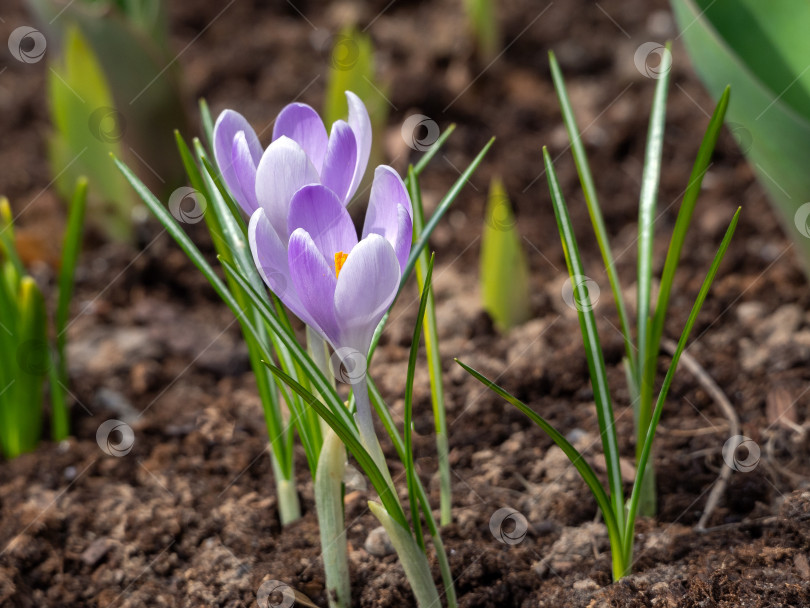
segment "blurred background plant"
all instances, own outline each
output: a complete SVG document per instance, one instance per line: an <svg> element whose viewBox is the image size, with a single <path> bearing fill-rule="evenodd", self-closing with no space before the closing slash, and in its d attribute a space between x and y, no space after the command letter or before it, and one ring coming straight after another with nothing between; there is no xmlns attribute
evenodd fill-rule
<svg viewBox="0 0 810 608"><path fill-rule="evenodd" d="M119 173L113 170L109 153L133 159L139 167L139 175L155 189L168 194L183 178L182 166L171 152L175 144L170 136L174 129L187 132L189 120L181 94L181 73L170 50L166 3L155 0L28 0L29 6L40 22L51 47L57 50L48 82L48 96L54 132L50 142L50 159L56 188L63 198L68 198L78 175L87 175L92 225L114 240L130 241L134 237L132 212L137 200Z"/></svg>
<svg viewBox="0 0 810 608"><path fill-rule="evenodd" d="M49 327L45 299L34 278L27 273L14 245L14 223L8 199L0 199L0 359L3 363L0 367L0 448L7 459L35 449L40 439L42 429L44 386L47 377L51 399L51 436L54 441L61 441L69 435L68 386L68 373L66 355L66 329L74 283L74 272L80 249L87 191L87 181L81 177L75 186L63 244L58 280L58 294L53 326L53 340L49 336Z"/></svg>
<svg viewBox="0 0 810 608"><path fill-rule="evenodd" d="M476 49L480 59L487 62L492 61L500 50L501 38L499 23L497 17L496 0L464 0L465 7L471 32L475 43Z"/></svg>
<svg viewBox="0 0 810 608"><path fill-rule="evenodd" d="M389 105L387 87L377 79L376 72L374 49L371 37L353 26L347 26L330 39L332 43L329 69L323 107L323 116L325 124L330 125L348 115L348 108L345 91L352 91L364 102L371 121L373 134L369 165L373 167L382 163L384 136L389 114ZM369 183L367 177L358 190L358 195L363 192Z"/></svg>
<svg viewBox="0 0 810 608"><path fill-rule="evenodd" d="M510 200L500 179L491 180L481 244L480 277L482 297L485 310L489 313L498 329L504 332L528 320L530 316L528 264L522 246Z"/></svg>
<svg viewBox="0 0 810 608"><path fill-rule="evenodd" d="M719 100L727 83L736 91L727 113L728 126L756 173L759 181L768 194L785 230L795 243L806 272L810 277L810 175L807 168L810 161L810 71L807 64L810 53L810 37L806 34L810 21L810 3L802 0L670 0L686 47L692 57L695 70L712 96Z"/></svg>

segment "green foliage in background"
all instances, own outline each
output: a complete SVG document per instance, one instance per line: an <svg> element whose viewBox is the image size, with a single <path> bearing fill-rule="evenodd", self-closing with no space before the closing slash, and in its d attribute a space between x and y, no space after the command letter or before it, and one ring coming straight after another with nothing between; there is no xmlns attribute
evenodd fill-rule
<svg viewBox="0 0 810 608"><path fill-rule="evenodd" d="M517 229L511 203L500 179L493 179L490 186L481 245L480 280L484 307L491 317L500 331L505 331L528 320L530 316L528 265Z"/></svg>
<svg viewBox="0 0 810 608"><path fill-rule="evenodd" d="M728 125L751 164L777 211L784 228L797 246L806 272L810 275L810 204L810 172L807 168L810 163L810 70L807 65L810 54L810 3L800 0L671 0L671 4L695 69L712 96L719 99L727 83L735 90L734 100L728 107Z"/></svg>
<svg viewBox="0 0 810 608"><path fill-rule="evenodd" d="M500 31L496 11L495 0L464 0L465 8L480 58L486 61L493 59L500 49Z"/></svg>
<svg viewBox="0 0 810 608"><path fill-rule="evenodd" d="M169 44L167 3L159 0L79 0L67 3L55 0L28 0L29 5L43 24L53 58L51 65L60 77L51 76L50 104L63 149L67 143L68 161L86 149L87 165L81 172L89 176L92 218L112 239L131 239L131 210L136 200L111 168L109 152L137 159L140 175L148 184L166 194L181 183L184 172L174 153L173 130L187 131L189 120L183 101L180 70ZM74 173L74 167L67 168L62 156L54 156L53 173L66 186L59 191L64 194L73 181L62 174ZM71 130L68 136L61 135L66 127L55 119L57 114L71 116ZM69 78L63 73L70 63L80 68ZM96 213L99 199L107 206L102 213Z"/></svg>
<svg viewBox="0 0 810 608"><path fill-rule="evenodd" d="M50 160L57 190L64 199L68 199L78 176L87 175L91 192L90 197L94 222L115 240L128 240L132 234L131 211L134 200L123 177L117 172L110 169L109 153L120 153L120 116L116 109L105 76L91 48L77 27L68 30L62 62L51 70L48 83L51 116L55 131L50 141Z"/></svg>
<svg viewBox="0 0 810 608"><path fill-rule="evenodd" d="M47 314L44 298L34 279L28 275L15 249L13 216L7 199L0 199L0 359L3 363L0 367L0 449L5 457L12 458L35 448L41 436L45 379L49 380L52 406L51 413L51 436L56 441L65 439L69 432L69 418L67 406L68 380L67 363L65 355L67 321L73 288L74 272L80 247L87 189L87 181L79 179L74 192L64 240L58 281L59 291L54 326L56 336L54 341L49 340Z"/></svg>
<svg viewBox="0 0 810 608"><path fill-rule="evenodd" d="M331 39L332 43L329 72L324 102L323 114L324 122L327 126L332 125L336 120L345 119L348 114L348 108L345 91L352 91L363 101L368 111L373 130L372 147L368 165L373 166L380 164L385 129L388 120L389 106L387 87L377 80L376 74L373 43L370 36L351 26L343 29Z"/></svg>

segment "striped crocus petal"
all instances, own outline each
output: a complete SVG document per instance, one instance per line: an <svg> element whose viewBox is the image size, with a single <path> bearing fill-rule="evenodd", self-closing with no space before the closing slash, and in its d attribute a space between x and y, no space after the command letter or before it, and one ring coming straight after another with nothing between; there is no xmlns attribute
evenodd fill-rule
<svg viewBox="0 0 810 608"><path fill-rule="evenodd" d="M385 238L393 248L399 263L401 271L405 270L410 252L413 234L411 202L402 179L390 166L380 166L376 169L370 196L369 204L364 223L363 234L364 238L371 234L376 234Z"/></svg>
<svg viewBox="0 0 810 608"><path fill-rule="evenodd" d="M255 189L256 168L262 156L263 150L255 132L243 116L232 110L225 110L219 116L214 127L214 156L225 183L233 197L246 213L250 215L257 209Z"/></svg>

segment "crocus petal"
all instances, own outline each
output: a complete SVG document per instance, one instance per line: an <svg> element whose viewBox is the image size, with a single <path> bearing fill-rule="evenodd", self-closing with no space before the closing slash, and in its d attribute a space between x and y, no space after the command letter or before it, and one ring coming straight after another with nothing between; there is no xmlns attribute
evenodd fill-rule
<svg viewBox="0 0 810 608"><path fill-rule="evenodd" d="M413 228L412 219L409 211L400 204L397 208L397 215L398 227L395 241L392 244L400 265L401 272L404 273L409 258L411 253L411 248L413 240Z"/></svg>
<svg viewBox="0 0 810 608"><path fill-rule="evenodd" d="M287 219L291 199L297 190L308 184L319 182L318 174L301 146L286 136L282 136L271 144L264 153L258 164L255 189L258 203L264 210L275 231L285 244L288 239Z"/></svg>
<svg viewBox="0 0 810 608"><path fill-rule="evenodd" d="M350 91L346 91L348 106L348 123L354 133L357 143L357 154L355 168L347 199L348 201L354 195L365 173L371 151L372 139L372 128L367 109L359 97Z"/></svg>
<svg viewBox="0 0 810 608"><path fill-rule="evenodd" d="M368 352L372 336L380 320L393 301L398 289L401 275L398 261L393 249L387 240L377 235L371 235L359 242L349 255L340 273L334 293L334 302L336 315L340 328L337 347L349 347L364 353Z"/></svg>
<svg viewBox="0 0 810 608"><path fill-rule="evenodd" d="M320 174L326 152L328 139L326 129L320 117L312 107L302 103L291 103L283 108L279 114L274 125L273 136L273 142L285 135L298 143L307 155L318 173Z"/></svg>
<svg viewBox="0 0 810 608"><path fill-rule="evenodd" d="M411 204L406 188L398 173L388 166L380 166L376 169L370 196L369 204L364 224L363 233L364 238L370 234L377 234L386 238L393 248L400 263L401 270L404 270L410 251L412 236L412 227Z"/></svg>
<svg viewBox="0 0 810 608"><path fill-rule="evenodd" d="M332 268L332 274L335 274L334 257L337 252L349 253L357 243L356 231L350 216L335 193L325 186L318 184L306 186L297 191L291 200L288 221L288 227L290 234L301 228L307 232L322 255Z"/></svg>
<svg viewBox="0 0 810 608"><path fill-rule="evenodd" d="M242 131L252 164L255 168L261 158L263 150L254 130L242 115L232 110L225 110L219 116L214 127L214 153L217 164L225 182L234 198L249 214L253 211L247 201L253 202L256 198L251 194L245 193L239 180L233 156L234 146L234 138Z"/></svg>
<svg viewBox="0 0 810 608"><path fill-rule="evenodd" d="M258 204L255 193L256 167L256 163L252 157L246 135L244 131L240 131L234 136L232 151L233 170L241 192L241 197L237 199L244 210L251 215L257 210Z"/></svg>
<svg viewBox="0 0 810 608"><path fill-rule="evenodd" d="M302 227L292 233L289 241L288 258L292 281L302 304L315 325L309 324L334 345L339 332L335 317L334 299L336 280L334 271L321 254L312 238Z"/></svg>
<svg viewBox="0 0 810 608"><path fill-rule="evenodd" d="M259 208L251 217L248 229L248 238L255 265L265 283L282 301L294 314L307 324L318 330L318 326L305 309L297 292L290 276L287 247L283 243L268 220L263 209Z"/></svg>
<svg viewBox="0 0 810 608"><path fill-rule="evenodd" d="M357 143L354 133L349 124L339 119L333 124L323 165L320 175L322 184L334 191L345 205L349 202L352 183L357 157Z"/></svg>

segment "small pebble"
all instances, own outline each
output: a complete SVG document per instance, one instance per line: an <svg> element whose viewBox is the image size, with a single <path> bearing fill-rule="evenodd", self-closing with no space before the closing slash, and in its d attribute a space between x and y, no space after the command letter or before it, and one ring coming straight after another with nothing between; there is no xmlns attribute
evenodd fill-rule
<svg viewBox="0 0 810 608"><path fill-rule="evenodd" d="M378 557L382 557L393 554L395 550L384 527L380 526L370 532L364 544L365 550L370 554Z"/></svg>

